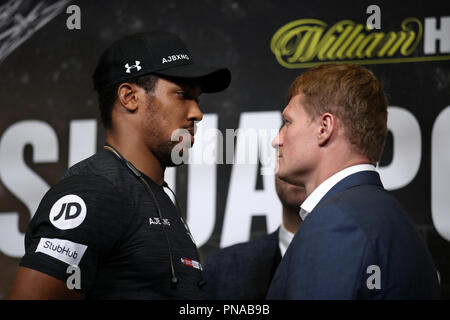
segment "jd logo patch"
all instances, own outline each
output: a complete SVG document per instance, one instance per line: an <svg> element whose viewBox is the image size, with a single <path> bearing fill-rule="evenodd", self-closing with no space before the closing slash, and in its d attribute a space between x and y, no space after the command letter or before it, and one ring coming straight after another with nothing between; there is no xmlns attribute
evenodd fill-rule
<svg viewBox="0 0 450 320"><path fill-rule="evenodd" d="M72 195L67 195L59 199L52 207L50 211L49 219L52 224L57 228L63 230L72 229L78 227L84 220L86 216L87 211L85 203L79 196L71 194Z"/></svg>

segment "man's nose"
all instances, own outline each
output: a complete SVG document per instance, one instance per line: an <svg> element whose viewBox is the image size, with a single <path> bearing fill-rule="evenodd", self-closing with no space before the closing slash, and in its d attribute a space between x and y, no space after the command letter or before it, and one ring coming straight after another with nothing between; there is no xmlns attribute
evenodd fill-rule
<svg viewBox="0 0 450 320"><path fill-rule="evenodd" d="M201 121L203 117L203 115L197 102L198 101L192 101L190 104L188 118L191 121Z"/></svg>
<svg viewBox="0 0 450 320"><path fill-rule="evenodd" d="M278 133L276 137L272 140L272 147L278 149L281 144L280 141L280 133Z"/></svg>

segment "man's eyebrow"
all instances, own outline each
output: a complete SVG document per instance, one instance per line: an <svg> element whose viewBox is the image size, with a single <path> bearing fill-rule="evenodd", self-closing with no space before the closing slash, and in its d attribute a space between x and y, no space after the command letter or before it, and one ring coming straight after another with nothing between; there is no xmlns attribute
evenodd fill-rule
<svg viewBox="0 0 450 320"><path fill-rule="evenodd" d="M292 119L287 112L283 112L282 115L282 119L285 120L286 119L287 120L291 120Z"/></svg>
<svg viewBox="0 0 450 320"><path fill-rule="evenodd" d="M186 84L182 83L175 83L174 81L174 89L179 90L185 90L188 86Z"/></svg>
<svg viewBox="0 0 450 320"><path fill-rule="evenodd" d="M181 83L176 83L176 87L175 87L174 91L183 91L187 98L190 99L195 100L198 104L199 102L200 96L202 93L200 89L197 95L197 86L189 84Z"/></svg>
<svg viewBox="0 0 450 320"><path fill-rule="evenodd" d="M177 88L175 89L179 90L183 90L192 93L196 92L197 88L199 88L199 86L194 83L176 83Z"/></svg>

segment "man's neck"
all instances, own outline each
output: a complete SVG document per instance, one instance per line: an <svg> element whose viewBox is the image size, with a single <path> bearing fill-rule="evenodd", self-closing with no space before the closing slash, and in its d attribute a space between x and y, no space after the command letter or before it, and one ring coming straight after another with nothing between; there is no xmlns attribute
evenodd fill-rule
<svg viewBox="0 0 450 320"><path fill-rule="evenodd" d="M299 215L300 206L300 202L299 207L294 209L295 208L288 208L284 206L283 205L282 214L282 222L285 229L292 233L296 233L302 222L302 220Z"/></svg>
<svg viewBox="0 0 450 320"><path fill-rule="evenodd" d="M362 164L373 164L366 157L358 156L346 161L330 163L325 165L318 166L319 170L316 171L314 176L307 180L305 184L306 196L308 197L319 185L332 176L337 173L345 169L355 165Z"/></svg>
<svg viewBox="0 0 450 320"><path fill-rule="evenodd" d="M159 161L149 148L142 143L132 140L128 141L127 137L112 134L107 132L106 138L106 142L116 149L126 160L133 164L133 166L146 175L158 185L163 185L164 181L164 175L165 167L162 166Z"/></svg>

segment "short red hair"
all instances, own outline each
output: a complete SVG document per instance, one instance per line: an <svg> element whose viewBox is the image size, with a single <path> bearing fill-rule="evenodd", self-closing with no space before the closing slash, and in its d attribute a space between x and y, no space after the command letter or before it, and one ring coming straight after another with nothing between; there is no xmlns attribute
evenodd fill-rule
<svg viewBox="0 0 450 320"><path fill-rule="evenodd" d="M290 86L287 96L288 101L297 94L303 93L305 110L313 119L327 112L336 116L343 124L345 135L355 151L368 157L370 161L375 162L379 161L383 151L387 134L387 100L381 84L371 71L359 65L351 64L326 64L310 69L298 77Z"/></svg>

